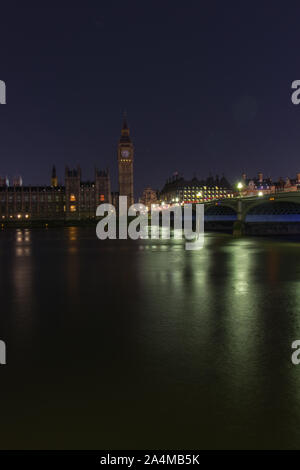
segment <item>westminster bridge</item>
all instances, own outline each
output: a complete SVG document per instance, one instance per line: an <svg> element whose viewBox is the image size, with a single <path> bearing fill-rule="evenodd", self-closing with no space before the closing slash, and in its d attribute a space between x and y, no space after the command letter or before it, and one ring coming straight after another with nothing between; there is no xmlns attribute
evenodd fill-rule
<svg viewBox="0 0 300 470"><path fill-rule="evenodd" d="M205 224L208 229L233 231L233 234L238 235L245 233L262 235L267 234L293 234L300 233L300 191L294 191L290 192L280 192L263 195L259 195L248 197L240 197L224 199L206 203L205 206Z"/></svg>

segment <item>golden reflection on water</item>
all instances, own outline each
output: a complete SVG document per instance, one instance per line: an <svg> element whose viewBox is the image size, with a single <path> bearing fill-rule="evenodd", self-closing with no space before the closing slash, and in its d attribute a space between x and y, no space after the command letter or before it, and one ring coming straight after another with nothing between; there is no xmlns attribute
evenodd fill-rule
<svg viewBox="0 0 300 470"><path fill-rule="evenodd" d="M68 294L71 298L75 298L78 290L80 269L79 268L80 264L79 247L79 227L68 227L67 232L67 251L68 255L67 262L67 270L68 274L67 276Z"/></svg>
<svg viewBox="0 0 300 470"><path fill-rule="evenodd" d="M31 234L30 230L26 229L19 229L16 231L15 240L15 252L16 256L20 257L25 256L30 256L31 254Z"/></svg>
<svg viewBox="0 0 300 470"><path fill-rule="evenodd" d="M21 334L24 340L32 334L33 316L35 301L33 278L33 265L32 250L31 231L27 229L17 229L15 235L14 251L15 255L12 261L12 270L11 270L13 293L13 317L17 328L14 331L15 334Z"/></svg>
<svg viewBox="0 0 300 470"><path fill-rule="evenodd" d="M76 254L78 251L78 232L79 228L77 227L68 227L67 231L68 245L68 252L71 254Z"/></svg>

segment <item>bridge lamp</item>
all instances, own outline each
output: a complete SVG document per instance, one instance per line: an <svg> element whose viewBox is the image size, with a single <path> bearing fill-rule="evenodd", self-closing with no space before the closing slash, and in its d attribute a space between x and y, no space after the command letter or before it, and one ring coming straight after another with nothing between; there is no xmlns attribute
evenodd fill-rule
<svg viewBox="0 0 300 470"><path fill-rule="evenodd" d="M263 192L261 191L259 191L258 194L259 197L262 197L263 196Z"/></svg>

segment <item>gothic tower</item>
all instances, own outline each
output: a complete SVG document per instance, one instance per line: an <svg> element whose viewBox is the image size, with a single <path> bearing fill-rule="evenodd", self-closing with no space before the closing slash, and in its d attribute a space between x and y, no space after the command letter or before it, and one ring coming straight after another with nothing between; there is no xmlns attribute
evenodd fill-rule
<svg viewBox="0 0 300 470"><path fill-rule="evenodd" d="M107 203L111 203L112 202L111 195L111 190L110 177L108 169L104 170L99 170L95 167L95 194L96 208L97 208L99 204Z"/></svg>
<svg viewBox="0 0 300 470"><path fill-rule="evenodd" d="M58 180L56 172L56 168L57 167L53 166L51 178L51 186L53 187L57 187L58 185Z"/></svg>
<svg viewBox="0 0 300 470"><path fill-rule="evenodd" d="M129 206L134 203L133 174L134 147L131 141L130 137L130 133L127 121L126 115L124 114L120 140L118 146L118 167L119 189L119 195L128 197L127 201Z"/></svg>
<svg viewBox="0 0 300 470"><path fill-rule="evenodd" d="M77 169L69 169L69 167L66 167L65 172L65 186L66 218L72 219L76 219L80 218L81 200L81 193L80 189L81 181L81 169L78 165Z"/></svg>

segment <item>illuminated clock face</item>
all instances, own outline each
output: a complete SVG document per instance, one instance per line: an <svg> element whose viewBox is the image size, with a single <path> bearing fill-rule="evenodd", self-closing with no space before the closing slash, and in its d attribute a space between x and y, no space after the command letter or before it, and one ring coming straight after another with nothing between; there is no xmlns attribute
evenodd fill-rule
<svg viewBox="0 0 300 470"><path fill-rule="evenodd" d="M121 154L123 158L129 158L130 154L131 153L127 150L122 150Z"/></svg>

